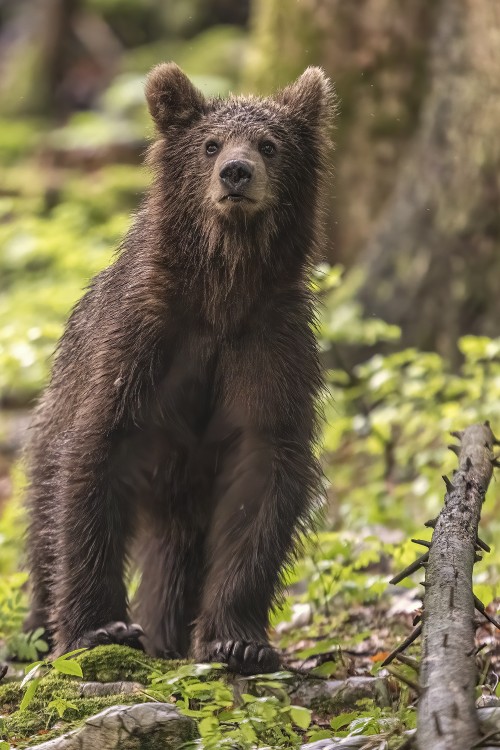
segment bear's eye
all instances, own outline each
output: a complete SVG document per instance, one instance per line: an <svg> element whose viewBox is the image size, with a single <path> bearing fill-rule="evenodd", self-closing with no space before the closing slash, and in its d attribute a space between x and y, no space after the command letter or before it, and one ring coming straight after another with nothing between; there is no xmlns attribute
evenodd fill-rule
<svg viewBox="0 0 500 750"><path fill-rule="evenodd" d="M260 151L266 156L273 156L276 151L276 146L270 141L263 141L260 145Z"/></svg>
<svg viewBox="0 0 500 750"><path fill-rule="evenodd" d="M218 152L219 148L219 144L217 142L213 141L209 141L205 146L205 150L207 155L213 155Z"/></svg>

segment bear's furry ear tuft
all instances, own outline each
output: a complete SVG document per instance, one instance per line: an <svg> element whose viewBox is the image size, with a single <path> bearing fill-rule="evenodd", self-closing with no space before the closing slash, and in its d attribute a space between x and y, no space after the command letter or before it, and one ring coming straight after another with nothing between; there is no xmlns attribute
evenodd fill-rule
<svg viewBox="0 0 500 750"><path fill-rule="evenodd" d="M195 119L203 114L205 103L205 99L202 93L194 87L190 80L174 62L159 64L151 70L146 80L145 93L150 113L159 130L163 130L172 125L188 125Z"/></svg>
<svg viewBox="0 0 500 750"><path fill-rule="evenodd" d="M329 79L320 67L309 66L297 80L276 94L275 98L278 102L287 106L295 114L305 119L315 125L321 124L330 119L334 113L335 107L335 97L333 87Z"/></svg>

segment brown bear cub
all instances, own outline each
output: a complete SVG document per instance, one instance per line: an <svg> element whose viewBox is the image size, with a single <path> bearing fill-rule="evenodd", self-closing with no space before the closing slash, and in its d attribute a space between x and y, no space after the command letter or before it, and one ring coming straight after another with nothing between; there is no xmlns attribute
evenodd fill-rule
<svg viewBox="0 0 500 750"><path fill-rule="evenodd" d="M306 526L320 489L320 473L314 451L317 424L315 404L321 385L317 346L312 329L315 308L307 280L317 241L332 95L329 83L319 68L309 68L296 82L270 98L206 99L174 63L153 68L146 83L146 98L158 132L148 158L156 178L113 264L97 276L73 311L59 346L51 381L36 413L30 447L29 546L33 606L26 627L43 626L56 652L105 643L123 643L163 655L191 656L200 661L221 661L240 673L273 671L280 663L267 638L268 615L279 589L280 574L292 554L297 533ZM139 564L143 577L132 610L141 625L130 624L124 573L130 557Z"/></svg>

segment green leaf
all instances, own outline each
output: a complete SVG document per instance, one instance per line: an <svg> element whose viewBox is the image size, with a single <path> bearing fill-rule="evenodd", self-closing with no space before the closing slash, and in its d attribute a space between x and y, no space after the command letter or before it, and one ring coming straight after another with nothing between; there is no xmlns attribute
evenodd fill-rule
<svg viewBox="0 0 500 750"><path fill-rule="evenodd" d="M20 686L23 687L34 678L35 674L38 672L40 668L44 663L43 661L37 661L25 668L29 670L23 679Z"/></svg>
<svg viewBox="0 0 500 750"><path fill-rule="evenodd" d="M206 716L206 711L202 710L191 709L188 707L182 707L178 701L177 705L182 714L189 717L198 718L202 718Z"/></svg>
<svg viewBox="0 0 500 750"><path fill-rule="evenodd" d="M62 674L77 676L81 678L83 677L82 669L79 663L73 660L66 659L62 657L60 657L52 662L53 669Z"/></svg>
<svg viewBox="0 0 500 750"><path fill-rule="evenodd" d="M310 726L311 722L311 717L312 711L304 707L294 706L290 706L290 714L291 718L296 725L300 728L304 730Z"/></svg>
<svg viewBox="0 0 500 750"><path fill-rule="evenodd" d="M332 718L330 722L331 727L335 730L339 729L348 725L357 718L358 714L355 712L350 712L341 714L336 717Z"/></svg>
<svg viewBox="0 0 500 750"><path fill-rule="evenodd" d="M45 632L44 628L38 628L29 634L29 636L31 641L36 641L40 639L41 639Z"/></svg>
<svg viewBox="0 0 500 750"><path fill-rule="evenodd" d="M78 708L75 704L60 697L56 697L55 699L49 702L48 707L50 709L55 709L61 719L64 715L65 711L68 709L72 709L76 710Z"/></svg>
<svg viewBox="0 0 500 750"><path fill-rule="evenodd" d="M321 641L314 646L295 653L294 657L298 659L306 659L318 655L328 653L339 649L340 645L340 639L336 638L336 639L325 640Z"/></svg>
<svg viewBox="0 0 500 750"><path fill-rule="evenodd" d="M60 660L66 660L72 657L88 650L88 648L87 647L83 647L71 651L64 654L59 657L58 657L57 661Z"/></svg>
<svg viewBox="0 0 500 750"><path fill-rule="evenodd" d="M2 741L0 741L0 750L10 750L10 746L8 742Z"/></svg>
<svg viewBox="0 0 500 750"><path fill-rule="evenodd" d="M202 737L208 736L214 733L219 727L219 723L214 716L209 716L211 717L206 717L199 722L198 729Z"/></svg>
<svg viewBox="0 0 500 750"><path fill-rule="evenodd" d="M38 688L41 678L36 678L29 682L26 691L20 704L19 709L22 711L26 709L30 704L34 697Z"/></svg>
<svg viewBox="0 0 500 750"><path fill-rule="evenodd" d="M243 720L239 727L241 734L242 738L248 743L254 744L258 742L258 738L253 725L249 720Z"/></svg>
<svg viewBox="0 0 500 750"><path fill-rule="evenodd" d="M277 701L267 698L259 698L255 703L248 705L252 715L261 718L264 722L270 723L274 721L278 713Z"/></svg>
<svg viewBox="0 0 500 750"><path fill-rule="evenodd" d="M334 674L338 667L336 663L332 661L327 661L322 664L314 668L311 670L311 674L323 677L330 677Z"/></svg>
<svg viewBox="0 0 500 750"><path fill-rule="evenodd" d="M280 681L294 678L294 676L291 672L285 671L281 671L277 672L265 674L250 675L246 677L246 680L251 681L257 681L263 685L269 684L270 681L278 680Z"/></svg>
<svg viewBox="0 0 500 750"><path fill-rule="evenodd" d="M317 742L317 741L325 739L332 739L332 732L326 729L322 729L318 730L317 729L308 733L307 739L309 743Z"/></svg>
<svg viewBox="0 0 500 750"><path fill-rule="evenodd" d="M189 665L190 669L190 673L194 676L203 676L208 675L215 670L219 670L222 671L227 670L227 665L220 663L212 663L208 664L204 663L194 663L196 664Z"/></svg>
<svg viewBox="0 0 500 750"><path fill-rule="evenodd" d="M33 668L38 666L41 664L45 663L45 662L41 660L37 660L25 666L25 674L28 674Z"/></svg>
<svg viewBox="0 0 500 750"><path fill-rule="evenodd" d="M259 680L256 684L263 687L279 689L283 689L283 683L277 680Z"/></svg>
<svg viewBox="0 0 500 750"><path fill-rule="evenodd" d="M246 693L242 693L241 695L241 699L242 699L244 704L252 703L256 701L257 697L253 695Z"/></svg>
<svg viewBox="0 0 500 750"><path fill-rule="evenodd" d="M42 640L38 640L33 643L33 644L37 651L38 652L42 653L46 653L49 651L49 647L47 643Z"/></svg>

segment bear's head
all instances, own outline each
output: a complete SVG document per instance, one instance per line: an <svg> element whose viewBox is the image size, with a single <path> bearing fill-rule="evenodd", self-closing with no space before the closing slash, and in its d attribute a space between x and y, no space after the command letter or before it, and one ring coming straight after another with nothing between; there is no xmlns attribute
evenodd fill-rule
<svg viewBox="0 0 500 750"><path fill-rule="evenodd" d="M211 223L234 228L235 223L247 230L255 223L263 223L267 215L268 225L279 231L279 225L303 221L305 214L315 215L319 186L327 168L326 155L330 122L333 106L333 93L328 79L320 68L310 67L292 84L268 98L232 96L226 99L206 99L175 63L165 63L153 68L146 82L146 97L159 137L152 149L150 160L157 172L162 188L178 206L180 211L198 225L208 217Z"/></svg>

